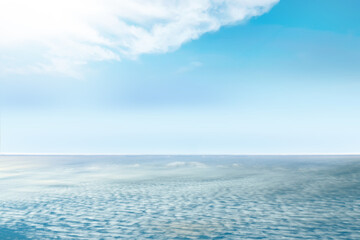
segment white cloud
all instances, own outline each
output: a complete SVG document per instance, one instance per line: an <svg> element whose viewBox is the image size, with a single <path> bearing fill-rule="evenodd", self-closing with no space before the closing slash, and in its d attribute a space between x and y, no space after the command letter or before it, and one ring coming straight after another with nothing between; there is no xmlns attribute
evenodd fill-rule
<svg viewBox="0 0 360 240"><path fill-rule="evenodd" d="M42 72L58 72L73 75L75 68L91 61L116 60L123 58L136 58L139 54L154 53L163 53L176 49L184 43L191 40L199 38L204 33L218 30L222 26L237 23L266 12L280 0L150 0L33 0L0 0L0 49L1 53L0 60L8 59L11 54L20 56L18 48L37 46L39 51L32 52L35 62L29 61L28 65L14 61L12 66L7 62L8 67L14 69L29 69Z"/></svg>

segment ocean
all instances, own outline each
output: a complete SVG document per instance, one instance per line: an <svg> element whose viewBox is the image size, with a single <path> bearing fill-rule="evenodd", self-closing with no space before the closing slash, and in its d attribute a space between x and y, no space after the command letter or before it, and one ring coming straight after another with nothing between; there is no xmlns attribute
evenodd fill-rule
<svg viewBox="0 0 360 240"><path fill-rule="evenodd" d="M103 156L99 155L79 156L29 156L1 155L0 160L0 239L178 239L360 239L360 156L352 155L260 156L251 155L237 156L164 156Z"/></svg>

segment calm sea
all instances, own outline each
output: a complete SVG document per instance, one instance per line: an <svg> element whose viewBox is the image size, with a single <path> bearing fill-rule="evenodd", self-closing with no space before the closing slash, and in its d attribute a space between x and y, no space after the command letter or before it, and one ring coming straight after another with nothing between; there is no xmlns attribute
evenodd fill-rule
<svg viewBox="0 0 360 240"><path fill-rule="evenodd" d="M360 239L360 156L0 156L0 239L176 239Z"/></svg>

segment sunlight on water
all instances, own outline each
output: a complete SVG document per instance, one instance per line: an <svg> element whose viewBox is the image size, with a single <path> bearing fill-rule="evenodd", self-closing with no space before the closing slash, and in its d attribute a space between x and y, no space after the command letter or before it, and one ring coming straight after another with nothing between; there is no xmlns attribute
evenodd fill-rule
<svg viewBox="0 0 360 240"><path fill-rule="evenodd" d="M1 189L0 202L0 239L125 239L257 239L261 238L278 239L360 239L360 158L355 156L0 156L0 185Z"/></svg>

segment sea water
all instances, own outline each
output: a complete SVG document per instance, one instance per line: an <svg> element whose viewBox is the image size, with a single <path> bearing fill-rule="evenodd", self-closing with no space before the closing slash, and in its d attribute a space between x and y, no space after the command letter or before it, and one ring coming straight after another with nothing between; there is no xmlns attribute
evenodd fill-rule
<svg viewBox="0 0 360 240"><path fill-rule="evenodd" d="M102 156L98 156L0 156L0 239L360 239L360 156Z"/></svg>

